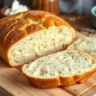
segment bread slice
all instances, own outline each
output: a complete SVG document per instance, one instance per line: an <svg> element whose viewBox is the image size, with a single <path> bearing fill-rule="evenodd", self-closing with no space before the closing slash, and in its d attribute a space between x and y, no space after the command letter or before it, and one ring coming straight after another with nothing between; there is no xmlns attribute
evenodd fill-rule
<svg viewBox="0 0 96 96"><path fill-rule="evenodd" d="M85 51L87 52L95 58L96 58L96 38L86 37L87 38L80 39L76 41L72 44L69 46L68 45L68 49L76 49L80 50Z"/></svg>
<svg viewBox="0 0 96 96"><path fill-rule="evenodd" d="M17 66L28 62L38 58L42 56L47 55L51 53L57 52L66 48L73 40L75 36L75 32L74 30L67 22L60 18L50 13L42 11L27 11L29 12L24 12L11 16L4 18L0 20L0 57L1 57L11 66Z"/></svg>
<svg viewBox="0 0 96 96"><path fill-rule="evenodd" d="M63 51L53 54L40 58L33 62L31 62L27 64L26 64L22 67L22 71L23 73L29 80L32 85L38 88L50 88L58 86L66 86L71 85L83 79L91 74L96 71L96 60L89 55L88 53L76 50L65 50L67 51Z"/></svg>

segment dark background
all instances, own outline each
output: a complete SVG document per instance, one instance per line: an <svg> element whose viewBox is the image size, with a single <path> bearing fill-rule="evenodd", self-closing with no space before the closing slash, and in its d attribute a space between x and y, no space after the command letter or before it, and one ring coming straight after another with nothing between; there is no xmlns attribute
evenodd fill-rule
<svg viewBox="0 0 96 96"><path fill-rule="evenodd" d="M59 8L60 12L70 14L74 14L82 16L91 16L91 10L93 6L96 6L96 0L59 0ZM14 0L0 0L0 7L11 5ZM26 5L30 8L32 8L32 0L17 0L21 3L20 4Z"/></svg>
<svg viewBox="0 0 96 96"><path fill-rule="evenodd" d="M11 5L14 0L0 0L0 7ZM32 0L18 0L21 4L28 5L26 6L33 7L31 6L32 4Z"/></svg>

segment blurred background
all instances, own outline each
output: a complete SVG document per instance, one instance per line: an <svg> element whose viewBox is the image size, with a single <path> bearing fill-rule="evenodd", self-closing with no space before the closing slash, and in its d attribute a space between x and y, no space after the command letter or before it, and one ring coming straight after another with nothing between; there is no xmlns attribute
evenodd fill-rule
<svg viewBox="0 0 96 96"><path fill-rule="evenodd" d="M92 19L92 15L91 11L92 9L96 4L96 0L0 0L0 18L2 18L6 16L12 15L20 12L27 11L32 9L33 10L41 10L48 11L60 16L60 17L64 19L72 25L70 26L72 26L78 31L88 36L93 36L93 37L95 36L96 38L96 27L93 26ZM95 12L96 14L96 9ZM93 21L95 20L94 18ZM96 26L96 23L94 23L95 24ZM96 16L95 17L96 19Z"/></svg>
<svg viewBox="0 0 96 96"><path fill-rule="evenodd" d="M45 3L47 7L48 2L47 4L48 1L51 2L57 2L58 1L59 3L59 11L65 13L72 14L83 15L87 16L91 15L91 8L96 5L96 0L18 0L20 3L21 4L26 5L30 8L32 8L32 2L34 2L34 1L41 4L40 2L45 2ZM14 0L0 0L0 6L1 8L5 6L11 5ZM36 7L38 7L37 4Z"/></svg>

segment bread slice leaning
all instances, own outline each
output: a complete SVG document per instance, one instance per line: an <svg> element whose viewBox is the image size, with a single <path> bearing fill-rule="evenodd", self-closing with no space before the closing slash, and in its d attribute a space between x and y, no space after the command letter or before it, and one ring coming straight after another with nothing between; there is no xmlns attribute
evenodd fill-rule
<svg viewBox="0 0 96 96"><path fill-rule="evenodd" d="M88 52L89 54L95 58L96 58L96 38L86 37L87 38L80 39L76 41L69 46L68 45L68 49L78 49L79 50Z"/></svg>
<svg viewBox="0 0 96 96"><path fill-rule="evenodd" d="M30 82L34 87L41 88L50 88L58 86L66 86L71 85L83 79L87 76L88 76L94 72L96 71L96 60L89 55L88 53L76 50L65 50L67 51L63 51L53 54L40 58L33 62L31 62L27 64L26 64L22 67L22 71L24 75L28 78Z"/></svg>
<svg viewBox="0 0 96 96"><path fill-rule="evenodd" d="M75 32L74 30L67 22L60 18L50 13L42 11L30 11L26 12L22 12L18 14L4 18L0 20L0 57L4 59L10 66L16 66L21 65L36 59L43 56L47 55L51 53L57 52L66 48L73 40L75 36Z"/></svg>

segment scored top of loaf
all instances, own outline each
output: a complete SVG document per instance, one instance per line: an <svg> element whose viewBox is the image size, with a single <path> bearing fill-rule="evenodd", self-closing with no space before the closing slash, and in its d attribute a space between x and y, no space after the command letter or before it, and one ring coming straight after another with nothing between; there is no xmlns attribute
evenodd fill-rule
<svg viewBox="0 0 96 96"><path fill-rule="evenodd" d="M69 28L71 28L71 27L67 22L60 18L50 13L42 11L29 11L27 12L22 12L12 16L6 17L0 20L0 42L1 46L5 49L7 49L12 45L24 37L25 37L30 34L34 33L34 32L46 29L52 26L65 26Z"/></svg>

